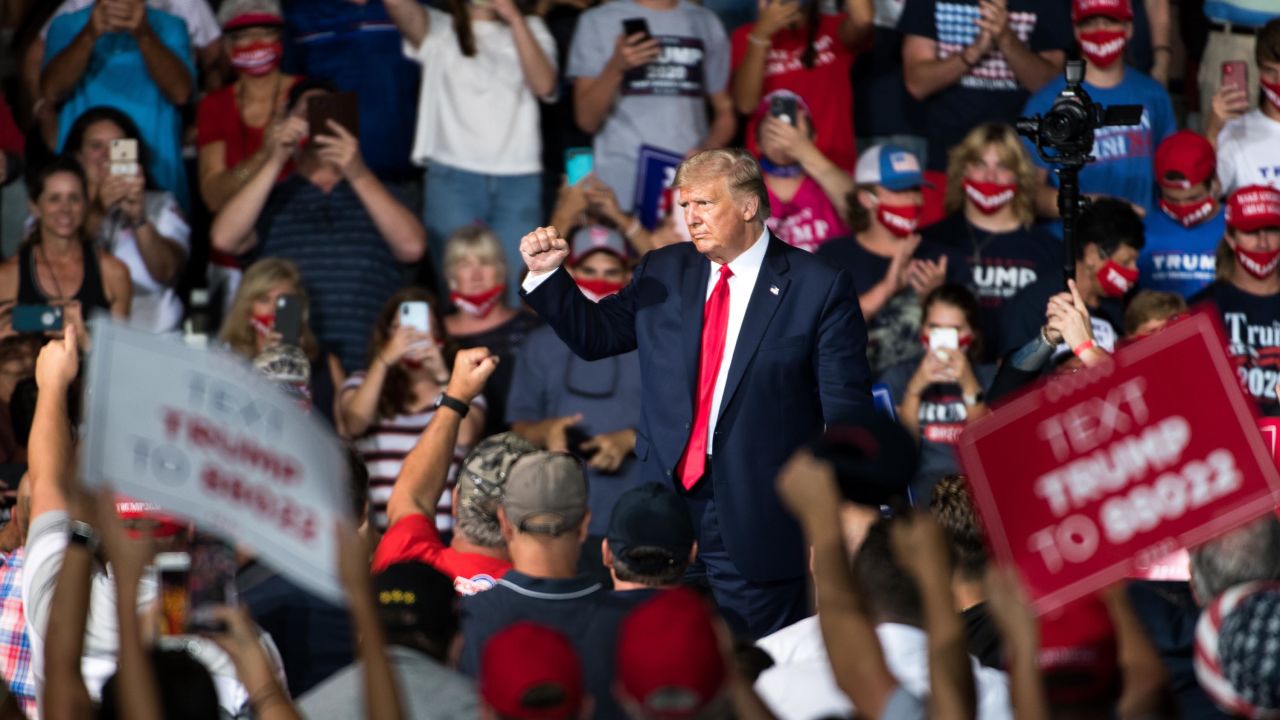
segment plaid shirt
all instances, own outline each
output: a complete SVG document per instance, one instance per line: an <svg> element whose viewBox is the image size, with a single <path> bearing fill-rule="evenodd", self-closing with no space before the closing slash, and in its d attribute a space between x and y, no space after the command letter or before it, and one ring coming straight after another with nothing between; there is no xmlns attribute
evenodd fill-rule
<svg viewBox="0 0 1280 720"><path fill-rule="evenodd" d="M20 548L10 553L0 553L0 674L28 717L37 717L35 687L31 669L31 648L25 625L25 616L21 593L21 582L24 551Z"/></svg>

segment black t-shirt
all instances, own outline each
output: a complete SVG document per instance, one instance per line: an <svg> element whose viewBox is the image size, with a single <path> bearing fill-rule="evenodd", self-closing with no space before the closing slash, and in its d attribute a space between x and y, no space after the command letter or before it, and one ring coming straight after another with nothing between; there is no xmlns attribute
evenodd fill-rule
<svg viewBox="0 0 1280 720"><path fill-rule="evenodd" d="M922 318L920 300L909 286L889 299L879 312L867 321L867 357L872 373L877 374L899 362L919 356L921 352L919 337ZM815 254L835 267L847 270L851 276L856 293L862 295L869 291L885 277L891 262L889 258L871 252L850 236L830 240L819 247ZM948 255L947 282L966 284L967 275L960 259L940 245L922 240L912 257L917 259L937 261L944 255Z"/></svg>
<svg viewBox="0 0 1280 720"><path fill-rule="evenodd" d="M472 335L457 336L453 338L460 348L485 347L500 358L499 365L486 384L484 394L487 405L483 435L487 436L506 431L510 427L505 423L507 401L515 367L515 355L529 333L542 325L542 320L532 313L520 311L508 321L488 331Z"/></svg>
<svg viewBox="0 0 1280 720"><path fill-rule="evenodd" d="M876 25L873 29L872 44L870 50L859 56L852 69L854 105L854 126L859 137L869 138L901 134L924 135L926 131L922 123L921 103L907 92L904 81L902 54L902 35L897 29ZM858 99L874 98L874 102L858 101Z"/></svg>
<svg viewBox="0 0 1280 720"><path fill-rule="evenodd" d="M1021 228L1003 233L991 233L971 225L960 212L922 231L925 240L951 249L961 260L966 272L966 285L974 292L980 306L980 323L987 354L984 360L994 360L994 351L1004 346L1001 336L1001 310L1020 291L1043 277L1060 277L1064 256L1063 242L1039 227Z"/></svg>
<svg viewBox="0 0 1280 720"><path fill-rule="evenodd" d="M945 170L948 149L959 142L975 126L986 121L1012 123L1019 115L1029 95L1028 91L1019 85L1002 52L994 48L975 67L968 69L958 82L926 98L924 102L929 144L927 163L931 169ZM980 30L974 21L981 15L977 0L906 0L898 26L901 34L920 36L937 41L937 59L944 59L961 52L973 42ZM1032 52L1069 49L1075 45L1066 1L1008 0L1009 27Z"/></svg>
<svg viewBox="0 0 1280 720"><path fill-rule="evenodd" d="M1227 337L1229 353L1232 357L1245 390L1255 399L1262 413L1268 416L1280 416L1280 404L1277 400L1276 389L1277 380L1280 376L1280 294L1260 296L1247 293L1226 282L1219 281L1211 284L1191 300L1193 304L1206 300L1212 301L1220 312Z"/></svg>
<svg viewBox="0 0 1280 720"><path fill-rule="evenodd" d="M976 658L984 666L1003 670L1002 643L1000 634L983 601L961 612L965 628L969 654Z"/></svg>
<svg viewBox="0 0 1280 720"><path fill-rule="evenodd" d="M1046 308L1051 297L1066 290L1062 281L1057 275L1047 275L1025 288L1004 306L1001 315L998 352L1002 356L1021 347L1036 337L1046 323ZM1109 353L1114 351L1123 332L1123 306L1119 300L1105 297L1100 300L1098 307L1090 309L1090 318L1096 344ZM1055 352L1055 357L1071 351L1064 343Z"/></svg>

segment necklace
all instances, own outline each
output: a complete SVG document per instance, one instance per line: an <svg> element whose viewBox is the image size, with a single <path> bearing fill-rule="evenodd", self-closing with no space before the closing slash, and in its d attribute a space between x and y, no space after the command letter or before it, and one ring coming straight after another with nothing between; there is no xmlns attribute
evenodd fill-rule
<svg viewBox="0 0 1280 720"><path fill-rule="evenodd" d="M36 248L44 262L48 270L51 279L52 279L56 293L54 300L64 300L63 291L58 280L54 269L48 258L47 253L44 248L43 244L37 244ZM37 275L37 283L38 281L38 273Z"/></svg>
<svg viewBox="0 0 1280 720"><path fill-rule="evenodd" d="M994 231L988 233L982 240L978 240L974 230L974 226L966 217L964 220L965 226L972 244L972 263L975 267L980 264L982 259L982 254L986 247L1001 233Z"/></svg>

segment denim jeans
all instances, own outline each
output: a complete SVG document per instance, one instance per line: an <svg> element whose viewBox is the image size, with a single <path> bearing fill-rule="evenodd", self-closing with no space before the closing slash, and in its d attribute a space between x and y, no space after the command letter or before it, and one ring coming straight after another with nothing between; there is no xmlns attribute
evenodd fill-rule
<svg viewBox="0 0 1280 720"><path fill-rule="evenodd" d="M513 304L519 302L519 286L524 267L519 251L520 237L542 224L541 197L541 173L502 176L474 173L438 163L431 163L427 168L424 193L424 223L428 232L430 253L437 272L443 275L444 248L450 235L460 227L480 223L490 228L501 240L508 269L507 300ZM440 289L447 291L447 279L441 277Z"/></svg>

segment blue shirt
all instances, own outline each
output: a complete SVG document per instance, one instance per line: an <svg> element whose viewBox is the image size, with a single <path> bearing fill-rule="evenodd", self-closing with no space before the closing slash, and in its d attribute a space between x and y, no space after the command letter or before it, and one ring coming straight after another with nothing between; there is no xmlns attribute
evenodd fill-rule
<svg viewBox="0 0 1280 720"><path fill-rule="evenodd" d="M1187 229L1156 207L1145 216L1145 245L1139 257L1139 286L1144 289L1172 292L1188 299L1214 281L1216 250L1225 233L1225 213L1220 209L1213 218Z"/></svg>
<svg viewBox="0 0 1280 720"><path fill-rule="evenodd" d="M1273 18L1280 17L1272 0L1205 0L1203 8L1204 15L1207 19L1214 22L1228 23L1255 28L1260 28Z"/></svg>
<svg viewBox="0 0 1280 720"><path fill-rule="evenodd" d="M579 426L590 436L638 427L640 422L641 380L637 351L595 361L586 361L576 356L549 326L542 326L529 334L516 357L505 413L507 422L532 421L582 414L583 419ZM619 495L643 482L638 460L629 456L616 473L607 475L587 466L589 487L588 500L591 517L589 531L591 535L602 536L606 534L612 509Z"/></svg>
<svg viewBox="0 0 1280 720"><path fill-rule="evenodd" d="M133 120L146 144L148 161L147 172L156 186L172 193L184 211L190 211L190 198L181 152L181 119L178 108L167 99L148 73L145 61L136 40L126 33L109 33L96 40L84 74L60 109L58 147L60 152L72 123L85 111L96 106L111 106L123 112ZM161 43L183 62L194 81L195 72L186 23L176 16L147 7L146 20ZM55 18L49 28L42 67L46 67L53 58L68 48L88 24L94 5Z"/></svg>
<svg viewBox="0 0 1280 720"><path fill-rule="evenodd" d="M1153 165L1156 146L1178 128L1167 91L1160 84L1133 68L1126 67L1122 81L1113 88L1099 88L1085 81L1084 87L1095 103L1105 106L1129 104L1143 105L1142 123L1135 126L1116 126L1100 128L1096 133L1092 154L1097 160L1086 165L1079 175L1081 193L1106 195L1130 201L1145 208L1153 206L1155 182ZM1065 86L1065 81L1060 75L1032 96L1024 109L1023 116L1047 113ZM1038 166L1047 167L1037 154L1033 144L1026 140L1029 152ZM1050 172L1050 181L1056 186L1057 176ZM1055 234L1060 235L1060 223L1056 223Z"/></svg>
<svg viewBox="0 0 1280 720"><path fill-rule="evenodd" d="M294 0L285 4L286 34L285 68L292 72L330 80L341 90L357 92L361 151L368 166L383 179L399 180L418 172L409 159L415 132L420 75L419 66L403 56L400 36L381 0L371 0L366 4L328 0Z"/></svg>

